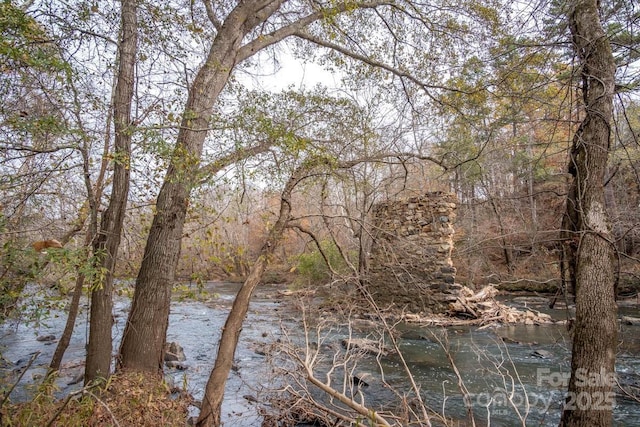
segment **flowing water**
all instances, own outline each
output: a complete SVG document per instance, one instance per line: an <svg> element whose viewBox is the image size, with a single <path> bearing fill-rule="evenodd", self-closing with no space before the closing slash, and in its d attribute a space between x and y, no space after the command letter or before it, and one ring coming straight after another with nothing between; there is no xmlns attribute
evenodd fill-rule
<svg viewBox="0 0 640 427"><path fill-rule="evenodd" d="M458 419L464 418L470 405L478 425L505 426L557 426L566 389L570 362L570 341L564 325L532 326L453 327L445 328L426 327L414 324L397 325L399 346L424 400L432 409ZM261 386L271 383L272 375L265 354L267 345L285 338L281 328L288 330L293 340L301 341L300 314L275 298L277 287L261 288L251 305L236 354L236 362L228 380L223 407L224 426L259 426L261 421L252 398L259 398ZM226 283L211 283L207 290L217 296L208 302L173 301L167 341L176 341L183 347L187 358L184 370L166 369L168 380L185 387L200 400L214 360L220 333L239 285ZM40 353L11 395L13 401L27 399L44 373L54 351L56 341L38 341L49 334L58 339L64 327L65 314L54 310L38 325L10 322L0 327L0 350L5 361L1 369L6 379L16 379L33 355ZM389 354L378 359L371 355L362 358L354 372L365 379L355 394L368 405L375 408L387 407L394 398L390 387L402 392L409 390L408 378L397 354ZM616 370L618 381L626 387L640 387L640 327L622 326L621 343ZM63 362L62 374L58 381L60 396L79 388L79 383L73 384L83 372L84 347L86 340L86 302ZM640 422L640 404L619 393L615 395L615 426L637 426ZM326 334L323 342L329 355L340 352L340 341L349 335L349 328L337 326ZM566 316L565 310L547 310L545 299L508 298L505 302L517 306L526 306L548 312L558 319ZM118 298L115 305L114 342L119 343L129 305L128 298ZM637 306L620 309L623 315L640 316ZM456 377L451 361L458 370L461 378ZM462 398L461 387L466 390L467 400ZM369 331L365 329L359 334L364 337ZM328 367L318 365L319 372ZM384 378L378 373L382 366Z"/></svg>

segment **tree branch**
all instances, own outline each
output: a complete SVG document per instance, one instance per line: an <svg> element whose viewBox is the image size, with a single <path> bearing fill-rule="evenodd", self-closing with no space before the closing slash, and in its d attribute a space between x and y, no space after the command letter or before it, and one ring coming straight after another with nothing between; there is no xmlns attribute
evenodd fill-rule
<svg viewBox="0 0 640 427"><path fill-rule="evenodd" d="M259 37L241 47L238 52L237 59L238 63L252 56L257 52L290 36L295 35L308 25L316 21L332 15L339 14L355 7L360 9L369 8L374 8L385 5L392 5L393 2L386 0L377 0L354 3L348 2L344 2L332 8L319 10L312 13L290 24L280 28L268 34Z"/></svg>
<svg viewBox="0 0 640 427"><path fill-rule="evenodd" d="M213 8L211 0L203 0L203 4L204 4L209 21L213 24L214 28L218 31L220 31L222 24L217 17Z"/></svg>
<svg viewBox="0 0 640 427"><path fill-rule="evenodd" d="M338 44L323 40L306 32L301 29L292 35L308 41L317 45L323 47L333 50L351 58L377 68L382 69L398 77L407 79L423 89L429 98L440 104L442 102L429 92L431 90L442 90L469 95L476 93L478 91L465 91L457 88L430 84L422 81L408 72L373 59L369 57L353 52Z"/></svg>
<svg viewBox="0 0 640 427"><path fill-rule="evenodd" d="M374 411L354 401L342 393L339 392L316 378L311 369L305 362L304 364L304 368L306 372L306 377L311 383L330 396L337 399L339 401L360 414L376 422L376 425L386 426L390 426L389 422L384 418Z"/></svg>
<svg viewBox="0 0 640 427"><path fill-rule="evenodd" d="M273 145L275 141L263 141L252 147L238 149L226 155L219 158L214 161L203 166L198 171L199 175L203 176L201 183L205 182L208 178L228 166L237 162L268 151Z"/></svg>

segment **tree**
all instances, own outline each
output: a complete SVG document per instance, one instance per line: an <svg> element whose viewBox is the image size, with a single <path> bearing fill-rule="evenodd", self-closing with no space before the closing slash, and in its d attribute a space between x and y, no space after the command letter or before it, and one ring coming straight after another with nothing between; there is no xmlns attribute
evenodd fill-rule
<svg viewBox="0 0 640 427"><path fill-rule="evenodd" d="M56 201L71 205L73 197L56 191L70 176L68 159L73 157L78 145L67 142L73 131L69 128L65 112L69 106L63 98L75 73L64 57L64 49L47 28L26 11L27 7L11 1L2 1L0 5L0 109L0 221L2 252L0 263L0 319L11 312L25 285L39 276L48 262L41 263L24 247L32 241L56 237L64 243L77 231L76 224L61 237L64 226L53 218L65 215L52 207ZM35 239L35 234L44 233Z"/></svg>
<svg viewBox="0 0 640 427"><path fill-rule="evenodd" d="M286 2L282 0L267 0L255 1L241 0L228 14L223 23L219 20L211 2L206 1L208 15L217 32L212 42L207 58L195 77L189 89L189 95L182 117L181 125L166 176L156 202L156 212L148 237L142 264L138 275L131 309L121 344L119 367L157 373L162 371L162 361L167 330L171 290L179 257L184 224L191 191L199 182L200 161L213 107L234 69L238 64L262 50L288 37L313 22L342 13L354 7L370 8L390 2L380 0L360 3L342 2L331 8L315 10L266 34L261 33L260 29ZM256 37L245 43L252 32L257 32Z"/></svg>
<svg viewBox="0 0 640 427"><path fill-rule="evenodd" d="M566 244L571 249L575 282L576 311L573 335L571 373L566 404L562 416L560 426L612 426L613 391L618 328L615 296L614 245L604 198L604 186L610 143L616 66L610 45L599 17L599 2L595 0L577 0L570 3L568 17L575 53L579 60L584 116L573 138L569 167L573 179L567 199L567 222L571 238Z"/></svg>
<svg viewBox="0 0 640 427"><path fill-rule="evenodd" d="M437 91L448 89L438 83L441 74L434 70L451 51L452 46L469 51L479 48L477 43L461 44L461 34L472 35L480 28L486 36L499 27L496 10L475 1L465 2L464 13L436 4L377 0L330 2L326 5L315 2L287 2L283 0L264 1L240 1L233 7L205 0L206 13L215 30L206 59L189 86L189 95L181 117L181 123L164 181L156 202L156 210L149 234L132 304L120 351L119 367L154 372L162 371L162 356L168 319L170 295L180 251L187 209L191 192L200 181L199 173L210 173L211 169L200 165L204 145L210 125L210 117L214 106L235 68L253 55L291 36L320 46L331 52L328 59L344 66L346 57L353 61L355 74L354 84L358 87L365 76L379 79L381 74L395 75L397 91L405 92L408 84L417 85L425 99L437 100ZM368 37L368 30L378 29L389 32L388 39ZM410 41L407 37L407 25L416 30ZM407 69L415 70L416 75L408 74ZM367 68L378 72L361 71ZM430 14L438 18L435 23ZM419 51L417 44L425 50Z"/></svg>
<svg viewBox="0 0 640 427"><path fill-rule="evenodd" d="M261 280L267 266L270 256L274 253L290 219L292 208L291 198L293 190L300 181L307 177L308 172L313 168L313 163L305 164L294 171L284 188L281 197L280 211L276 222L271 229L257 260L253 265L247 278L238 292L222 332L215 364L207 383L200 413L196 425L200 427L204 426L211 427L220 425L221 407L227 378L232 367L235 351L253 292Z"/></svg>
<svg viewBox="0 0 640 427"><path fill-rule="evenodd" d="M112 347L112 305L113 275L122 232L129 191L131 145L132 133L131 110L134 87L134 72L136 64L137 38L137 0L121 0L121 39L119 45L117 81L113 101L113 113L115 136L113 155L114 160L112 189L108 207L102 215L100 227L97 235L93 242L93 251L96 257L95 263L98 269L105 272L94 276L99 280L92 284L90 328L85 373L85 384L101 377L107 377L110 371Z"/></svg>
<svg viewBox="0 0 640 427"><path fill-rule="evenodd" d="M364 108L351 100L327 96L325 91L317 89L308 93L285 92L267 99L255 99L254 108L259 111L264 109L254 128L264 128L266 135L273 139L270 157L278 161L261 162L265 181L269 176L271 186L282 176L286 181L280 194L280 206L275 220L268 233L245 281L237 294L221 335L215 364L208 381L197 425L208 426L220 425L221 405L223 400L226 382L233 363L233 359L252 294L262 279L266 268L279 246L285 231L291 224L294 208L303 205L299 217L322 217L314 211L324 211L325 206L316 206L308 200L303 202L293 194L302 181L310 181L309 190L322 193L321 199L332 190L327 189L327 179L340 169L349 169L363 162L388 160L391 154L380 154L381 147ZM243 117L250 116L249 111L244 110ZM294 226L301 230L300 220ZM313 185L321 180L322 185ZM343 222L349 218L341 217Z"/></svg>

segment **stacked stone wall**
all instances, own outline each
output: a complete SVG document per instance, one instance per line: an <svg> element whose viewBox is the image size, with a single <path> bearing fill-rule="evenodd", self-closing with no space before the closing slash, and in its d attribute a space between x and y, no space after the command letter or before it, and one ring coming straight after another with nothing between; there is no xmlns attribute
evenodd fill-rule
<svg viewBox="0 0 640 427"><path fill-rule="evenodd" d="M375 206L372 213L373 233L373 241L370 253L367 281L368 288L377 303L382 307L392 305L396 308L407 309L412 312L433 312L442 311L449 295L459 286L454 284L456 270L453 265L451 255L454 242L454 232L453 223L456 215L457 201L455 195L441 192L434 192L402 200L381 203Z"/></svg>

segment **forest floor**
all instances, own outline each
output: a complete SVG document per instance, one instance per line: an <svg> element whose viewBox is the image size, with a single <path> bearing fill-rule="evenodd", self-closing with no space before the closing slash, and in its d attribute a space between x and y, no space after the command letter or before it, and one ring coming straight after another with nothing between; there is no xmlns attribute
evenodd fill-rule
<svg viewBox="0 0 640 427"><path fill-rule="evenodd" d="M171 426L184 426L187 418L188 407L194 403L188 394L176 389L170 389L167 384L139 373L120 373L114 375L105 383L83 388L70 394L64 399L55 399L51 390L47 390L51 383L45 382L32 400L18 404L3 405L0 419L2 426L63 426L74 427L97 426L138 426L142 427Z"/></svg>

